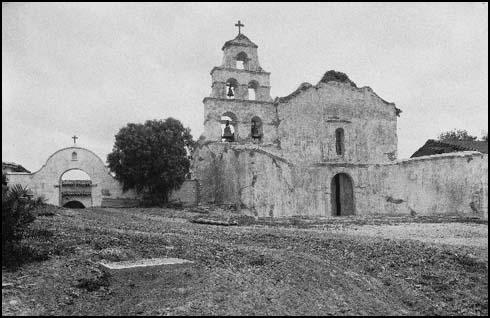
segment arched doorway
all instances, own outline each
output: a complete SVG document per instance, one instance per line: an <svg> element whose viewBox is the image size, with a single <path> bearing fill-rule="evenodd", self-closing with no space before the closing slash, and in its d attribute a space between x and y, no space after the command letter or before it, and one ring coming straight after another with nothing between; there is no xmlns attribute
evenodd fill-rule
<svg viewBox="0 0 490 318"><path fill-rule="evenodd" d="M64 172L60 177L59 187L60 189L60 206L71 208L79 208L92 207L92 182L90 176L84 171L80 169L71 169Z"/></svg>
<svg viewBox="0 0 490 318"><path fill-rule="evenodd" d="M338 216L355 215L354 197L352 178L347 174L343 173L339 173L334 176L331 182L331 198L332 216Z"/></svg>
<svg viewBox="0 0 490 318"><path fill-rule="evenodd" d="M86 207L79 201L69 201L62 206L64 207L74 209L82 209Z"/></svg>

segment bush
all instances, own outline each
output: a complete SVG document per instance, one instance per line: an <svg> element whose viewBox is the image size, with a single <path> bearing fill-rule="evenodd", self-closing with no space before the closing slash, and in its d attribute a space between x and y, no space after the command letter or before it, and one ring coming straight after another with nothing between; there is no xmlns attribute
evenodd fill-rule
<svg viewBox="0 0 490 318"><path fill-rule="evenodd" d="M36 208L44 204L43 199L39 198L34 199L29 194L29 190L21 185L15 185L11 187L7 185L2 185L2 251L8 251L18 243L22 238L30 223L34 221L35 217L33 211Z"/></svg>
<svg viewBox="0 0 490 318"><path fill-rule="evenodd" d="M33 262L47 261L50 258L49 251L39 246L17 246L15 249L11 248L8 250L2 250L2 265L10 269L15 269L22 265L26 263Z"/></svg>

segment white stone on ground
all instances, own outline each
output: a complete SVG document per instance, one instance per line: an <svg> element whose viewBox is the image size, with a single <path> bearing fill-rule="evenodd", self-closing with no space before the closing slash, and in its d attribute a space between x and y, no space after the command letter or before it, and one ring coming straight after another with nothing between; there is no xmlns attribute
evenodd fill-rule
<svg viewBox="0 0 490 318"><path fill-rule="evenodd" d="M164 265L172 265L177 264L194 263L188 260L175 258L154 258L152 259L144 259L133 261L111 262L100 262L101 265L109 269L123 269L139 267L157 266Z"/></svg>

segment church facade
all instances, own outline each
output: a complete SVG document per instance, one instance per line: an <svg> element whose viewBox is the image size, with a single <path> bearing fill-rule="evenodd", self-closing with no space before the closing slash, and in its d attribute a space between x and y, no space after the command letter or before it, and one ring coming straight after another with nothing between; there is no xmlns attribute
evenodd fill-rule
<svg viewBox="0 0 490 318"><path fill-rule="evenodd" d="M397 158L397 118L401 111L395 105L382 99L369 87L358 87L342 72L328 71L317 84L303 83L288 96L271 99L269 74L259 63L257 45L239 31L237 36L223 45L223 62L211 70L211 94L204 99L204 133L200 138L193 157L193 172L199 184L200 203L230 204L247 213L262 217L276 217L297 215L330 217L348 215L391 214L452 214L488 218L488 155L477 152L463 152L401 160Z"/></svg>

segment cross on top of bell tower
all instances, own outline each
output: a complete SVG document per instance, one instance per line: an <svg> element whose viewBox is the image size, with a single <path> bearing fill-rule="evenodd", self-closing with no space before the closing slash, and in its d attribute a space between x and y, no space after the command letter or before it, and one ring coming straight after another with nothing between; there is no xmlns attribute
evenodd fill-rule
<svg viewBox="0 0 490 318"><path fill-rule="evenodd" d="M239 33L237 34L241 34L241 27L244 27L244 25L242 24L240 20L239 19L237 24L234 25L237 27L238 27Z"/></svg>

